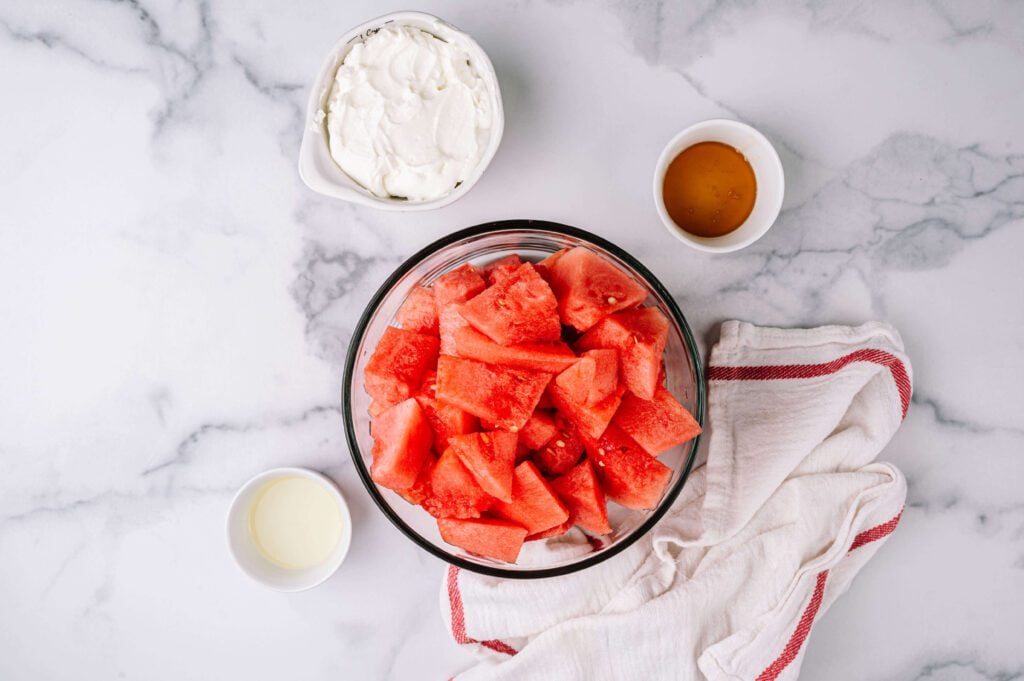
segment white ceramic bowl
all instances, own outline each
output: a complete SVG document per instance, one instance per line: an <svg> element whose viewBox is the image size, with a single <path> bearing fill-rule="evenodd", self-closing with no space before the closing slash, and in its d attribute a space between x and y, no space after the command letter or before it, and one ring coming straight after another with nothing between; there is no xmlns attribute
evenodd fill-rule
<svg viewBox="0 0 1024 681"><path fill-rule="evenodd" d="M420 12L404 11L385 15L353 28L338 41L324 59L308 100L298 164L300 176L305 184L313 191L349 202L385 210L400 211L418 211L439 208L457 200L466 194L480 178L497 151L503 134L504 118L502 102L496 74L491 62L481 47L468 35L435 16ZM426 201L414 201L376 196L350 178L336 163L330 155L326 126L325 106L338 68L354 44L365 39L390 22L415 27L444 40L462 46L469 55L473 65L484 81L491 98L492 126L487 148L472 175L444 196Z"/></svg>
<svg viewBox="0 0 1024 681"><path fill-rule="evenodd" d="M236 494L231 504L227 518L227 538L231 555L242 571L256 581L273 589L286 592L300 591L311 588L323 582L335 572L344 560L350 546L352 531L351 518L347 504L336 485L324 475L304 468L288 467L268 470L250 479ZM314 481L326 489L337 502L342 522L341 537L331 556L321 564L305 569L286 569L272 563L259 552L253 542L249 528L249 510L254 497L265 482L290 476L300 476Z"/></svg>
<svg viewBox="0 0 1024 681"><path fill-rule="evenodd" d="M775 221L780 211L784 194L784 173L778 154L768 139L751 126L733 120L714 119L698 123L683 130L670 141L659 156L654 175L654 196L656 209L667 230L681 241L692 247L706 252L723 253L737 250L749 245L764 235ZM757 185L757 193L751 214L737 229L725 235L711 238L690 234L675 223L669 215L664 203L663 190L664 179L668 167L678 154L694 144L710 141L720 142L733 147L742 153L753 169Z"/></svg>

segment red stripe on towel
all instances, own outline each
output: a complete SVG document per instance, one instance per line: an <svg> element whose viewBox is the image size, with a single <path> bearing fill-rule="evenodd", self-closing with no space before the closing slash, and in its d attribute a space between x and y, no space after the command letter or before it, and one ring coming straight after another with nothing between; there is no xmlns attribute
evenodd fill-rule
<svg viewBox="0 0 1024 681"><path fill-rule="evenodd" d="M461 594L458 588L458 568L450 564L448 571L447 587L451 610L451 625L453 637L458 644L468 644L477 643L497 652L512 656L518 653L515 649L500 640L492 640L478 641L469 637L466 631L464 609Z"/></svg>
<svg viewBox="0 0 1024 681"><path fill-rule="evenodd" d="M793 634L780 655L757 677L757 681L774 681L796 657L809 634L814 620L822 602L828 569L818 574L815 588L810 601L804 611ZM903 509L888 521L857 534L852 542L849 552L885 537L892 533L900 521Z"/></svg>
<svg viewBox="0 0 1024 681"><path fill-rule="evenodd" d="M889 369L892 375L900 397L903 417L907 414L911 397L912 387L908 372L900 359L890 353L876 349L862 349L847 354L832 361L818 364L771 365L765 366L713 366L709 368L708 379L721 381L730 380L767 380L813 378L836 373L853 362L869 362L878 364Z"/></svg>

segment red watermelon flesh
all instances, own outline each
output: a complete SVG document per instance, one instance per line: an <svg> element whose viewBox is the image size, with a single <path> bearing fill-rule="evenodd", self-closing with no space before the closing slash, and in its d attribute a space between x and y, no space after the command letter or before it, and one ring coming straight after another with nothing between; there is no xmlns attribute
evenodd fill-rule
<svg viewBox="0 0 1024 681"><path fill-rule="evenodd" d="M563 475L550 482L553 489L570 511L570 522L588 531L600 535L612 532L608 521L605 495L597 479L591 460L587 458Z"/></svg>
<svg viewBox="0 0 1024 681"><path fill-rule="evenodd" d="M552 382L548 388L557 409L574 422L584 437L592 439L598 438L611 421L621 401L624 388L621 384L613 394L597 404L591 405L574 401L571 395L564 391L556 382Z"/></svg>
<svg viewBox="0 0 1024 681"><path fill-rule="evenodd" d="M466 411L490 422L502 429L517 432L525 423L534 410L552 375L546 373L491 365L470 360L442 355L438 362L437 397Z"/></svg>
<svg viewBox="0 0 1024 681"><path fill-rule="evenodd" d="M476 417L456 406L438 400L426 394L422 394L415 396L422 408L434 435L434 448L439 451L444 451L449 445L450 437L475 432L479 429L479 422Z"/></svg>
<svg viewBox="0 0 1024 681"><path fill-rule="evenodd" d="M516 434L504 431L466 434L450 438L451 449L455 452L480 486L487 493L505 502L511 502L513 473L517 439Z"/></svg>
<svg viewBox="0 0 1024 681"><path fill-rule="evenodd" d="M561 326L559 320L557 302L551 288L537 273L532 264L524 263L511 274L465 304L461 315L474 327L501 345L552 342L561 340Z"/></svg>
<svg viewBox="0 0 1024 681"><path fill-rule="evenodd" d="M418 287L412 290L397 312L395 320L403 329L420 333L435 335L438 333L438 318L433 291L423 287Z"/></svg>
<svg viewBox="0 0 1024 681"><path fill-rule="evenodd" d="M442 538L445 542L475 554L511 563L516 561L527 533L526 529L517 524L502 520L489 518L469 519L440 518L437 523Z"/></svg>
<svg viewBox="0 0 1024 681"><path fill-rule="evenodd" d="M554 415L549 411L536 409L524 425L518 432L519 443L531 450L539 449L548 443L557 434L558 430L554 420Z"/></svg>
<svg viewBox="0 0 1024 681"><path fill-rule="evenodd" d="M495 261L484 267L484 275L489 285L493 285L503 280L513 273L523 263L519 256L515 254L511 254Z"/></svg>
<svg viewBox="0 0 1024 681"><path fill-rule="evenodd" d="M663 356L667 342L669 325L667 318L658 309L649 307L617 313L605 318L576 342L576 350L589 350L601 348L616 349L619 353L619 365L620 377L630 391L642 399L652 400L661 372Z"/></svg>
<svg viewBox="0 0 1024 681"><path fill-rule="evenodd" d="M574 423L560 414L555 417L556 435L543 447L536 450L533 459L540 470L549 475L560 475L572 469L579 460L585 449L583 439Z"/></svg>
<svg viewBox="0 0 1024 681"><path fill-rule="evenodd" d="M577 357L569 346L561 342L537 344L500 345L468 325L457 329L454 334L456 350L458 356L483 362L552 373L560 372L577 361Z"/></svg>
<svg viewBox="0 0 1024 681"><path fill-rule="evenodd" d="M428 422L416 400L408 399L384 411L371 422L371 432L374 442L372 452L371 477L379 484L394 490L404 490L414 485L432 446L433 436Z"/></svg>
<svg viewBox="0 0 1024 681"><path fill-rule="evenodd" d="M561 524L541 532L527 536L525 541L534 541L559 536L563 534L573 527L574 523L570 519Z"/></svg>
<svg viewBox="0 0 1024 681"><path fill-rule="evenodd" d="M690 440L701 433L701 428L686 408L682 406L670 392L662 386L658 386L653 399L649 401L640 399L634 395L628 393L613 419L613 423L637 442L652 456L657 456L672 447Z"/></svg>
<svg viewBox="0 0 1024 681"><path fill-rule="evenodd" d="M469 264L465 264L460 267L440 276L432 285L437 310L441 310L450 304L454 303L461 304L474 297L486 288L486 283L476 268Z"/></svg>
<svg viewBox="0 0 1024 681"><path fill-rule="evenodd" d="M460 328L469 327L469 323L461 316L461 305L453 303L439 309L439 322L440 354L457 356L456 333Z"/></svg>
<svg viewBox="0 0 1024 681"><path fill-rule="evenodd" d="M587 330L607 315L639 305L647 296L646 289L633 278L607 259L584 247L574 247L546 265L549 273L551 286L559 302L559 311L563 322L581 331Z"/></svg>
<svg viewBox="0 0 1024 681"><path fill-rule="evenodd" d="M593 360L595 365L594 379L587 397L587 404L592 405L602 401L613 394L618 387L619 378L618 363L618 354L616 350L610 349L596 349L583 352L581 357Z"/></svg>
<svg viewBox="0 0 1024 681"><path fill-rule="evenodd" d="M431 473L430 480L431 495L422 501L423 508L436 517L457 517L462 518L479 517L482 512L488 509L495 500L481 488L453 450L449 448L441 455Z"/></svg>
<svg viewBox="0 0 1024 681"><path fill-rule="evenodd" d="M411 487L404 490L398 490L398 493L410 503L416 505L422 503L425 499L431 495L430 480L433 469L436 464L437 458L432 454L428 454L420 471L414 483Z"/></svg>
<svg viewBox="0 0 1024 681"><path fill-rule="evenodd" d="M569 516L569 512L531 461L525 461L517 466L514 473L511 504L497 501L492 508L493 513L526 527L528 534L535 534L565 522Z"/></svg>
<svg viewBox="0 0 1024 681"><path fill-rule="evenodd" d="M382 407L389 407L411 397L419 386L425 373L434 366L438 356L439 342L436 337L388 326L368 361L364 374L364 386L370 397Z"/></svg>
<svg viewBox="0 0 1024 681"><path fill-rule="evenodd" d="M608 426L601 438L587 443L588 456L594 462L594 470L606 496L623 506L634 509L654 509L660 501L672 474L671 469L650 455L636 442L613 424Z"/></svg>

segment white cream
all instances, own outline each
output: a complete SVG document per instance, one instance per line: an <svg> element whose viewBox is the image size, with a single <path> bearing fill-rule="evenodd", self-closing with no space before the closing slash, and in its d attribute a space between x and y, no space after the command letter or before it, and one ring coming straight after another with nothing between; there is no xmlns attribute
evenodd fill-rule
<svg viewBox="0 0 1024 681"><path fill-rule="evenodd" d="M385 27L352 48L339 68L327 103L327 130L331 157L351 178L379 197L404 197L412 201L424 201L442 197L471 176L485 152L491 132L492 114L487 84L470 63L465 49L414 27L397 25Z"/></svg>

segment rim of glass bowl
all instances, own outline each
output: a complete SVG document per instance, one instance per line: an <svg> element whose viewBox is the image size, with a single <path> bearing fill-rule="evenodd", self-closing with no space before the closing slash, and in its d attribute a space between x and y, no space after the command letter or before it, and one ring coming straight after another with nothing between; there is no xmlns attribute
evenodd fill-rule
<svg viewBox="0 0 1024 681"><path fill-rule="evenodd" d="M479 574L512 579L532 579L559 576L579 571L600 563L620 553L649 532L673 504L689 477L700 442L700 435L693 439L682 473L647 519L629 536L600 552L591 554L578 562L547 568L513 570L475 563L449 553L422 537L398 516L376 488L361 454L352 416L351 391L356 378L353 374L359 347L368 325L380 303L402 277L429 255L458 242L482 235L508 231L513 232L534 231L540 233L551 232L593 244L611 253L643 276L646 282L660 297L682 333L695 378L696 408L695 418L703 428L705 412L705 387L702 362L690 327L671 294L643 264L615 244L584 230L562 224L540 220L512 219L484 223L455 232L433 242L406 259L385 281L369 301L354 330L346 357L342 391L342 409L349 452L363 485L377 506L397 529L421 548L447 563Z"/></svg>

